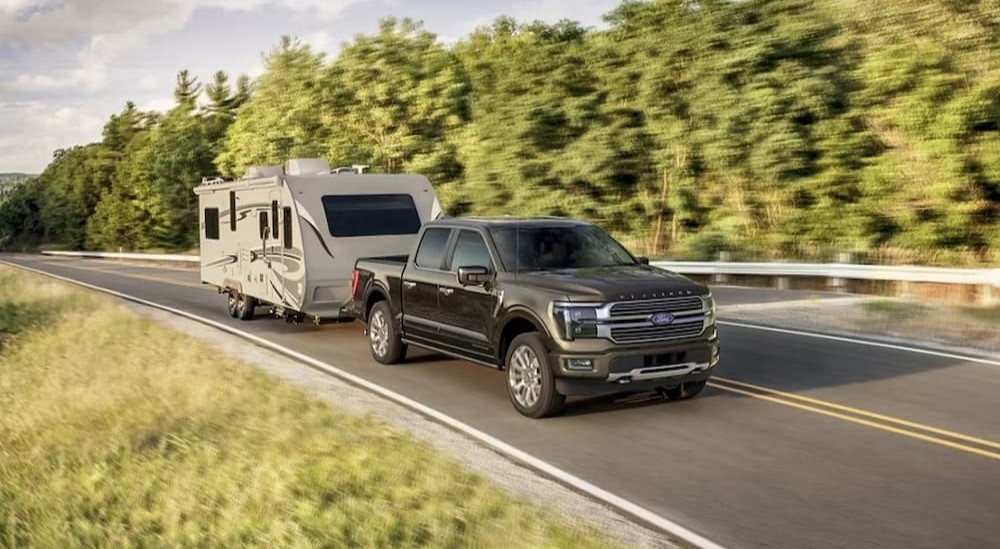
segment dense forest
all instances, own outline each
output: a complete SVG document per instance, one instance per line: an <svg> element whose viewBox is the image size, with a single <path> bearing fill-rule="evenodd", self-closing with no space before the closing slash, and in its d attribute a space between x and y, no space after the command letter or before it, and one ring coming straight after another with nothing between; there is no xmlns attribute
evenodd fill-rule
<svg viewBox="0 0 1000 549"><path fill-rule="evenodd" d="M376 34L358 36L331 59L288 37L265 55L266 71L254 81L216 73L205 86L185 70L177 75L176 106L164 113L142 112L130 103L108 120L100 142L55 152L51 165L0 206L0 243L8 248L46 244L72 248L185 249L198 245L194 187L204 176L241 174L249 164L279 164L291 157L327 157L335 165L364 163L381 172L419 172L430 177L450 215L525 214L576 216L600 223L640 254L707 259L726 249L738 258L830 260L836 251L852 251L868 261L943 264L1000 263L1000 0L744 0L661 0L622 2L599 31L571 23L522 23L503 17L448 46L413 21L386 20Z"/></svg>

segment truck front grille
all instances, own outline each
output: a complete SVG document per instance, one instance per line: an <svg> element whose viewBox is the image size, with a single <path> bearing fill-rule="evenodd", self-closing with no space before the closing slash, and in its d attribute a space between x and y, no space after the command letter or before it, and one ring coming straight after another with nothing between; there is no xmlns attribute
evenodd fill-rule
<svg viewBox="0 0 1000 549"><path fill-rule="evenodd" d="M611 325L610 334L612 340L619 343L631 343L689 338L697 336L702 333L704 326L703 319L699 317L696 322L687 322L661 326L650 325L646 326L636 326L632 325L619 327Z"/></svg>
<svg viewBox="0 0 1000 549"><path fill-rule="evenodd" d="M698 296L683 297L662 299L621 302L612 305L609 316L612 318L641 315L650 315L662 312L677 313L691 311L701 311L704 307L704 301Z"/></svg>

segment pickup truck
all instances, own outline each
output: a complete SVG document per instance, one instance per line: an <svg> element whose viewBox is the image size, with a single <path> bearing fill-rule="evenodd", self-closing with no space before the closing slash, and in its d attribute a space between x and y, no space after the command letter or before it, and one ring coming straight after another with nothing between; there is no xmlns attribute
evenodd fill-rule
<svg viewBox="0 0 1000 549"><path fill-rule="evenodd" d="M408 344L506 371L508 393L513 406L524 416L539 418L560 412L568 395L656 391L668 399L688 399L701 392L720 358L715 305L709 289L676 273L650 266L645 258L636 258L602 229L586 222L559 218L445 218L424 224L411 255L358 259L351 281L355 317L366 324L365 331L374 360L388 365L404 359Z"/></svg>

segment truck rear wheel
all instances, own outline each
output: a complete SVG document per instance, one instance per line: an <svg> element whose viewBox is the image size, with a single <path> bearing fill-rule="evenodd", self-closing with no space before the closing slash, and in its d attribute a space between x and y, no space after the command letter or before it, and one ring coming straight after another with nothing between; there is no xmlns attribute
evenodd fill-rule
<svg viewBox="0 0 1000 549"><path fill-rule="evenodd" d="M256 300L255 298L242 294L238 294L237 303L237 318L242 321L246 321L253 320L255 316Z"/></svg>
<svg viewBox="0 0 1000 549"><path fill-rule="evenodd" d="M230 317L234 318L238 318L238 295L235 291L227 292L227 311Z"/></svg>
<svg viewBox="0 0 1000 549"><path fill-rule="evenodd" d="M508 348L505 364L507 372L507 384L509 397L516 410L523 415L533 418L543 418L557 413L562 409L565 402L565 396L557 392L555 381L549 361L549 355L542 339L537 333L526 333L515 337Z"/></svg>
<svg viewBox="0 0 1000 549"><path fill-rule="evenodd" d="M393 323L391 311L387 302L380 301L372 307L369 313L367 330L371 355L378 362L384 364L393 364L399 362L404 357L406 348L401 339L401 335Z"/></svg>

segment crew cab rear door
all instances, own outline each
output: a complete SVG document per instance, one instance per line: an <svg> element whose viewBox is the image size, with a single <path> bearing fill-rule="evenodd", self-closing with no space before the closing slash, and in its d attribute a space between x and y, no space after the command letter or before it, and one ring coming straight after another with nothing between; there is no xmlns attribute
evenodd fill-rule
<svg viewBox="0 0 1000 549"><path fill-rule="evenodd" d="M440 324L438 320L439 298L439 288L442 282L447 282L452 276L444 268L446 255L453 232L451 228L437 227L428 227L424 231L413 257L404 270L401 282L401 297L404 335L408 339L436 346L440 344Z"/></svg>
<svg viewBox="0 0 1000 549"><path fill-rule="evenodd" d="M453 236L446 267L449 273L448 279L441 283L439 290L439 303L440 337L443 343L456 352L468 357L491 362L494 355L491 340L491 330L495 322L494 315L498 299L496 289L490 285L474 285L462 286L457 279L458 267L487 267L492 274L496 272L495 262L482 234L477 230L461 229Z"/></svg>

